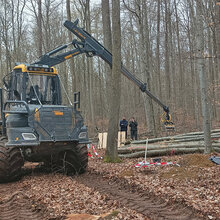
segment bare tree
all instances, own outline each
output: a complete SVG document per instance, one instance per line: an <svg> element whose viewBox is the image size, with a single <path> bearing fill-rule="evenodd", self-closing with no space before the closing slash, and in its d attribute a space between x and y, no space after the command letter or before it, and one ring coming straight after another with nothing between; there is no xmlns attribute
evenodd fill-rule
<svg viewBox="0 0 220 220"><path fill-rule="evenodd" d="M161 0L157 0L157 35L156 42L157 40L156 47L156 59L157 65L156 63L157 68L158 84L158 89L159 97L162 98L161 85L161 73L160 69L161 67L160 50L160 27L161 23L160 25L161 19Z"/></svg>
<svg viewBox="0 0 220 220"><path fill-rule="evenodd" d="M108 132L108 136L106 154L106 159L110 161L116 161L118 158L117 145L118 123L119 119L120 101L120 95L121 63L121 36L120 15L120 0L116 0L112 1L112 37L113 41L112 46L113 61L112 72L112 78L111 87L112 85L110 104L110 112Z"/></svg>
<svg viewBox="0 0 220 220"><path fill-rule="evenodd" d="M95 112L94 95L94 91L93 87L94 83L93 76L93 63L92 59L87 59L87 68L88 80L89 98L90 112L91 120L94 127L96 123L95 118ZM90 34L91 32L91 21L90 4L90 0L86 0L85 3L85 17L86 29Z"/></svg>
<svg viewBox="0 0 220 220"><path fill-rule="evenodd" d="M152 91L151 80L152 76L150 70L150 41L149 36L150 38L148 19L148 15L147 10L146 1L142 0L143 1L135 1L134 4L134 8L130 7L124 0L123 2L126 8L133 14L134 14L137 21L138 28L139 46L139 54L140 58L139 61L141 76L142 80L147 83L147 87L149 91ZM156 124L154 115L154 111L152 99L148 97L143 93L142 92L143 102L144 100L145 115L147 123L147 127L149 132L156 136L157 134Z"/></svg>
<svg viewBox="0 0 220 220"><path fill-rule="evenodd" d="M216 36L217 42L216 40L217 46L217 56L218 70L218 74L220 70L220 39L219 41L220 37L220 0L216 0L215 4L216 3L215 9L216 7L216 19L215 17L216 25L215 23L216 27Z"/></svg>
<svg viewBox="0 0 220 220"><path fill-rule="evenodd" d="M2 40L4 44L5 48L6 64L6 71L9 72L11 70L12 66L12 60L10 46L10 32L9 34L10 29L10 25L11 25L9 21L10 17L10 11L9 13L10 7L10 5L8 1L7 0L3 0L2 3L2 13L0 15L1 28L3 29L1 30L2 36Z"/></svg>
<svg viewBox="0 0 220 220"><path fill-rule="evenodd" d="M196 7L197 17L197 45L198 67L200 79L201 98L202 106L203 119L204 139L205 149L204 153L210 153L211 151L211 137L210 118L210 112L207 95L207 80L205 72L204 47L205 42L204 37L204 29L203 18L202 7L202 3L201 1L197 1Z"/></svg>
<svg viewBox="0 0 220 220"><path fill-rule="evenodd" d="M103 29L104 41L104 45L111 53L112 49L112 39L111 26L110 15L110 11L109 0L102 0L102 19ZM109 97L111 88L111 83L110 85L111 79L111 70L109 65L105 63L106 84L106 85L107 90L106 95L108 101L111 97Z"/></svg>
<svg viewBox="0 0 220 220"><path fill-rule="evenodd" d="M75 91L76 91L76 83L77 85L76 79L75 68L74 59L71 59L69 62L70 66L70 70L72 82L72 88L73 86L72 92ZM67 20L71 21L71 9L70 0L66 0L66 6L67 16ZM70 42L74 39L72 39L72 34L69 30L68 34L68 38Z"/></svg>
<svg viewBox="0 0 220 220"><path fill-rule="evenodd" d="M37 22L38 38L37 45L38 43L38 55L39 57L42 56L43 52L43 48L42 44L43 40L42 22L42 1L40 0L38 0L38 11Z"/></svg>

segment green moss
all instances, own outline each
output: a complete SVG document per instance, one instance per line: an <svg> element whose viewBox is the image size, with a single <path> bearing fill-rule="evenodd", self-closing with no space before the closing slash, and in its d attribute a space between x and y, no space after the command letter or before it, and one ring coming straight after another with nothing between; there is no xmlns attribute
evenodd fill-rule
<svg viewBox="0 0 220 220"><path fill-rule="evenodd" d="M114 159L113 159L110 157L109 156L105 156L104 161L104 162L109 163L120 163L123 161L118 157Z"/></svg>
<svg viewBox="0 0 220 220"><path fill-rule="evenodd" d="M119 211L117 210L115 210L111 213L113 217L117 216L119 213Z"/></svg>

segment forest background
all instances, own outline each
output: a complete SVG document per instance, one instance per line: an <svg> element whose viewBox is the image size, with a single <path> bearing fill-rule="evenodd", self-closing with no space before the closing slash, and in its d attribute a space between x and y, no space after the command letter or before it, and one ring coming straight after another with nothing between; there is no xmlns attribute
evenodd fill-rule
<svg viewBox="0 0 220 220"><path fill-rule="evenodd" d="M220 121L219 101L220 93L220 0L122 0L121 5L121 34L122 62L136 77L147 83L147 88L168 106L172 114L172 119L176 125L176 132L185 132L195 130L202 130L202 114L198 62L203 60L205 69L210 118L212 123L212 128L217 127ZM11 71L16 62L32 63L45 53L60 45L71 42L74 37L63 25L66 19L74 21L78 17L80 22L79 26L86 30L101 43L104 45L101 1L79 0L0 0L0 75L1 79ZM81 109L91 136L95 135L97 127L100 131L107 131L108 125L109 103L108 99L109 77L105 62L96 57L89 58L84 55L80 56L56 66L69 96L73 101L73 92L81 91ZM128 119L134 116L139 123L139 129L140 133L155 135L159 135L164 131L160 121L163 109L151 100L126 78L122 76L121 81L120 117L124 116ZM198 52L198 34L203 35L204 39L204 51L200 56ZM203 29L198 29L198 5L201 7ZM4 87L1 80L0 86ZM64 103L68 100L64 98Z"/></svg>

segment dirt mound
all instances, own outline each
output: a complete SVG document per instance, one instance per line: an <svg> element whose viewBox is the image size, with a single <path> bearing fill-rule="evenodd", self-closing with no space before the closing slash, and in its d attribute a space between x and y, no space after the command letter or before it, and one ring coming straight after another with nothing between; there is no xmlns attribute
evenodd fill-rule
<svg viewBox="0 0 220 220"><path fill-rule="evenodd" d="M211 167L216 166L214 163L209 160L210 156L211 155L195 154L190 154L188 155L184 155L179 162L180 167L175 167L171 168L168 172L165 172L161 174L161 178L165 179L168 178L172 178L181 180L186 179L197 179L198 177L200 167L201 168L207 168Z"/></svg>
<svg viewBox="0 0 220 220"><path fill-rule="evenodd" d="M190 155L185 155L181 160L179 163L181 166L186 167L204 167L202 168L208 167L206 168L215 166L215 164L209 160L209 159L211 155L197 154L188 154Z"/></svg>

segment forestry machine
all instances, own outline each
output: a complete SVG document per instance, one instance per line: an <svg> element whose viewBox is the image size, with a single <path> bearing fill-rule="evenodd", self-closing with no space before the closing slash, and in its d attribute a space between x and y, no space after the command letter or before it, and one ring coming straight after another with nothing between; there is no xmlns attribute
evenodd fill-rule
<svg viewBox="0 0 220 220"><path fill-rule="evenodd" d="M22 63L18 63L8 75L3 80L7 93L7 99L4 103L2 89L0 89L1 119L0 158L0 182L7 182L16 180L21 177L21 168L25 161L38 162L44 162L45 165L49 165L57 171L61 171L67 174L80 174L86 171L88 160L87 144L90 143L87 128L84 124L80 111L80 93L74 93L74 102L68 106L62 105L62 100L61 89L62 83L54 66L78 55L84 53L89 57L98 56L108 63L112 68L112 54L107 50L87 32L78 26L78 19L73 23L67 20L64 24L65 27L79 38L79 41L75 39L70 43L61 46L45 54L37 61L31 64ZM172 126L169 110L162 102L148 91L145 83L141 82L122 65L121 71L125 76L136 84L142 92L146 93L149 97L158 103L165 110L165 124ZM72 44L74 48L62 53L60 51L65 49Z"/></svg>

